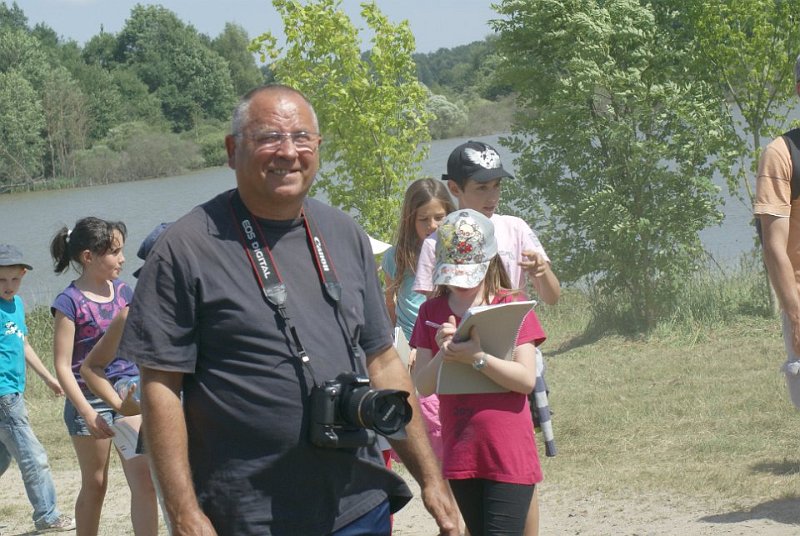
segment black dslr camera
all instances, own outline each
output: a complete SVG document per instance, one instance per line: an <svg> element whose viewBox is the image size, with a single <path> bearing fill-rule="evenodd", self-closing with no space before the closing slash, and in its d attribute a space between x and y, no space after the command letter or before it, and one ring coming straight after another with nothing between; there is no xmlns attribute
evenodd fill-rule
<svg viewBox="0 0 800 536"><path fill-rule="evenodd" d="M374 444L376 437L375 433L394 439L402 439L406 437L405 426L411 419L412 409L407 400L409 393L401 390L374 390L370 388L368 377L352 372L338 374L337 379L325 381L324 385L314 387L311 393L311 413L310 436L311 442L318 447L331 448L355 448Z"/></svg>

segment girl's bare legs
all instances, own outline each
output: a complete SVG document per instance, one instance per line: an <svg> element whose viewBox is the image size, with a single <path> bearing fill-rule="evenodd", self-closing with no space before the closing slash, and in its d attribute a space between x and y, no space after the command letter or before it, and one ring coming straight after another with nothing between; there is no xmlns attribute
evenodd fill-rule
<svg viewBox="0 0 800 536"><path fill-rule="evenodd" d="M71 436L72 441L78 460L81 472L81 487L75 504L76 536L96 536L99 528L99 522L103 503L108 483L108 469L111 441L110 439L96 439L90 436Z"/></svg>
<svg viewBox="0 0 800 536"><path fill-rule="evenodd" d="M131 504L130 511L134 534L138 536L156 536L158 532L158 510L155 489L152 481L147 457L142 455L127 460L120 454L121 463L131 492Z"/></svg>

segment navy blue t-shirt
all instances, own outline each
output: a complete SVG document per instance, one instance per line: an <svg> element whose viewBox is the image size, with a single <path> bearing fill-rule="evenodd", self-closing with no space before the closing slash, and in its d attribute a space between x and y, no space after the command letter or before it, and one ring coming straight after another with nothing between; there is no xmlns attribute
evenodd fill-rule
<svg viewBox="0 0 800 536"><path fill-rule="evenodd" d="M292 336L274 309L263 298L238 235L227 192L198 207L167 229L149 256L138 282L120 352L124 355L135 355L140 366L184 373L184 403L189 435L190 462L200 503L220 534L324 534L348 524L388 498L396 510L410 499L411 493L400 477L385 468L379 451L375 447L357 449L326 449L313 446L308 439L309 395L313 382L297 356ZM306 203L322 234L343 291L338 314L322 286L302 221L259 221L288 293L287 310L310 359L318 384L353 369L343 326L360 330L359 343L365 356L378 354L392 345L392 333L367 236L347 214L311 199Z"/></svg>

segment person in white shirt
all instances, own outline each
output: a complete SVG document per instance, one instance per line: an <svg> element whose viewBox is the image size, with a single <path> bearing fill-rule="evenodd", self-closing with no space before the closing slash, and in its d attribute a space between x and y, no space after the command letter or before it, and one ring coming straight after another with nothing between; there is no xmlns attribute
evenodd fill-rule
<svg viewBox="0 0 800 536"><path fill-rule="evenodd" d="M490 145L477 141L469 141L454 149L448 160L447 173L442 175L442 179L447 181L448 189L456 200L460 209L474 209L492 220L498 245L498 251L514 288L524 288L526 273L541 300L548 304L555 304L560 296L560 283L551 268L551 262L535 233L524 220L510 215L500 215L495 212L499 204L501 193L501 180L512 175L503 169L498 153ZM428 295L433 289L432 277L435 261L436 233L424 240L419 257L413 290Z"/></svg>

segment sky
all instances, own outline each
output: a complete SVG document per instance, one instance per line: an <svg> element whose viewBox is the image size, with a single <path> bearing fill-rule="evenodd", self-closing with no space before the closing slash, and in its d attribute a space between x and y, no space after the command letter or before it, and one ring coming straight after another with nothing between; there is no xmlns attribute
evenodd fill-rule
<svg viewBox="0 0 800 536"><path fill-rule="evenodd" d="M74 40L82 45L101 30L111 33L119 33L135 4L160 5L176 13L181 20L192 25L199 31L213 38L220 34L226 22L234 22L243 27L251 38L270 30L283 43L282 21L269 0L15 0L27 17L30 28L40 22L46 24L67 40ZM492 32L487 21L498 16L491 8L489 0L377 0L378 7L394 24L407 19L415 38L417 52L425 53L466 44L483 39ZM357 27L362 28L367 25L360 17L360 0L343 0L340 4ZM369 34L362 34L365 49L369 48ZM3 0L9 7L14 0Z"/></svg>

